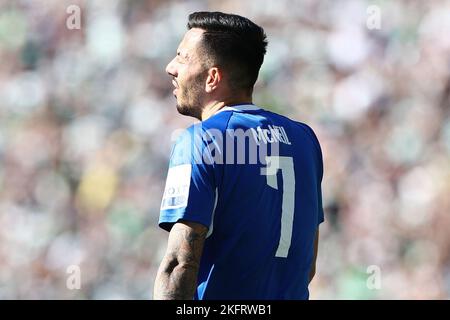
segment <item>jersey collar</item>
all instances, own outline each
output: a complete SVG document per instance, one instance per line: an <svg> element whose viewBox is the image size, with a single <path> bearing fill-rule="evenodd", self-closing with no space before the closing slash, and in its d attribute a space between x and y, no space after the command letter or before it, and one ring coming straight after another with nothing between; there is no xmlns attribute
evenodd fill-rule
<svg viewBox="0 0 450 320"><path fill-rule="evenodd" d="M217 114L223 111L251 111L260 110L261 108L255 105L251 104L240 104L242 105L238 105L226 106L216 112L215 114Z"/></svg>

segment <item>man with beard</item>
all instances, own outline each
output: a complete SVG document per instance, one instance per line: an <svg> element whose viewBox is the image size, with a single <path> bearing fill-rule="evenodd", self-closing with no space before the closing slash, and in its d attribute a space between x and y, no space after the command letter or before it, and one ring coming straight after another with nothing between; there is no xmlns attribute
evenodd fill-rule
<svg viewBox="0 0 450 320"><path fill-rule="evenodd" d="M178 139L172 151L166 185L162 201L159 225L170 233L166 252L155 280L154 299L309 299L308 285L314 275L318 243L318 226L323 220L321 185L323 170L321 149L313 130L305 124L266 110L252 103L252 91L266 52L267 40L263 29L248 19L240 16L218 12L197 12L189 15L188 30L178 48L176 56L165 69L171 77L177 102L177 109L180 114L197 118L201 123L192 126Z"/></svg>

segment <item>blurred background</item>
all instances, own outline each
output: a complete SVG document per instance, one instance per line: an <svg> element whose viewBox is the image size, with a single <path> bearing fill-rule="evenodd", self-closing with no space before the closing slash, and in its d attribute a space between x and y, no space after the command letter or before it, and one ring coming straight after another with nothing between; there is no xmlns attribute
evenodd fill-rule
<svg viewBox="0 0 450 320"><path fill-rule="evenodd" d="M164 72L185 31L188 13L204 10L236 13L248 17L265 28L269 42L268 51L255 89L254 102L264 108L276 111L313 126L322 144L325 170L323 193L326 221L321 226L317 276L310 285L311 299L450 299L450 1L402 1L262 0L178 1L136 0L131 1L21 0L0 2L0 299L151 299L155 275L165 249L167 234L156 227L173 135L195 122L176 113L170 78ZM82 288L70 290L71 266L80 266ZM81 18L77 29L77 7Z"/></svg>

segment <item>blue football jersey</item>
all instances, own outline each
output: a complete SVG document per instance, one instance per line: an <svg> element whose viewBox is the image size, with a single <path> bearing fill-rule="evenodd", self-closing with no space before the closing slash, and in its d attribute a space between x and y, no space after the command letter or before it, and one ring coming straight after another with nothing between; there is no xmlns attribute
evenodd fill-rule
<svg viewBox="0 0 450 320"><path fill-rule="evenodd" d="M314 241L318 226L324 219L322 207L321 184L323 173L323 163L320 145L312 129L307 125L253 105L249 104L225 107L208 119L190 127L178 138L172 150L166 184L161 206L159 225L168 232L173 224L180 220L196 222L209 228L201 260L195 299L308 299L309 276L314 254Z"/></svg>

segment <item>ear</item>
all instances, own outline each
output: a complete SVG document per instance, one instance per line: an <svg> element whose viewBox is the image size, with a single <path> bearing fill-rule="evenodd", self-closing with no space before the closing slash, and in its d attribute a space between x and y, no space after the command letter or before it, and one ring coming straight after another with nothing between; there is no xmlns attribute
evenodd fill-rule
<svg viewBox="0 0 450 320"><path fill-rule="evenodd" d="M220 71L217 67L213 67L208 70L208 73L205 85L205 90L208 94L209 93L213 92L218 86L221 81L222 77L222 75Z"/></svg>

